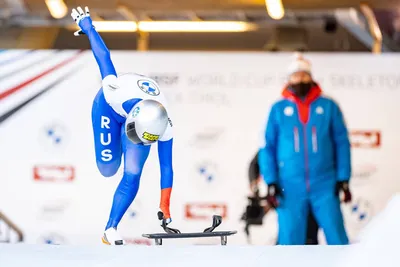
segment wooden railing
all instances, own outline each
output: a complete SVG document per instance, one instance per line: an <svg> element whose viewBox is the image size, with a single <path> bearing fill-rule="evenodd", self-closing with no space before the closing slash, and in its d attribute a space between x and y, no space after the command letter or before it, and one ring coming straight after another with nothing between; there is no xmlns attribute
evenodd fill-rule
<svg viewBox="0 0 400 267"><path fill-rule="evenodd" d="M7 217L4 213L0 212L0 223L3 223L7 226L5 230L4 228L5 233L1 233L0 231L0 236L3 236L3 234L5 238L0 239L0 242L4 242L9 243L11 242L11 238L10 234L12 230L13 231L16 233L17 237L17 242L22 242L24 239L23 233L21 229ZM1 231L2 231L1 227L0 230Z"/></svg>

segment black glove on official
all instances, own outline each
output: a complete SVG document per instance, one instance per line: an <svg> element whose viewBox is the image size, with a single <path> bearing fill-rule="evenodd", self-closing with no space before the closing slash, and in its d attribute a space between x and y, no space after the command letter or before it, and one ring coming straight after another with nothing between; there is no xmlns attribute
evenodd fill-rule
<svg viewBox="0 0 400 267"><path fill-rule="evenodd" d="M349 187L349 183L345 181L341 181L343 182L337 182L336 185L336 192L335 192L338 197L341 191L342 193L343 191L344 198L341 200L346 203L351 202L352 198L352 195Z"/></svg>
<svg viewBox="0 0 400 267"><path fill-rule="evenodd" d="M276 208L279 204L277 198L277 197L281 195L281 190L278 185L273 183L268 185L267 202L274 208Z"/></svg>

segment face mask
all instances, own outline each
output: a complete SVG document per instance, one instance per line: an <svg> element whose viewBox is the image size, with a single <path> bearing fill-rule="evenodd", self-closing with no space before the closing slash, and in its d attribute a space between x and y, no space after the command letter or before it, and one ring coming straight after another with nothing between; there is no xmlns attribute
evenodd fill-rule
<svg viewBox="0 0 400 267"><path fill-rule="evenodd" d="M312 83L310 82L306 82L308 83L300 82L302 83L293 84L290 86L294 93L299 97L305 97L311 89L312 87Z"/></svg>

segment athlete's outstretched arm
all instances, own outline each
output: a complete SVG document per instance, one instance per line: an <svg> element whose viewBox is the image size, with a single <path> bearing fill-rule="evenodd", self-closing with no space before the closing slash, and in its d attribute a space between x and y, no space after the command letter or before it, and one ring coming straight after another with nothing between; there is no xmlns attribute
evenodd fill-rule
<svg viewBox="0 0 400 267"><path fill-rule="evenodd" d="M116 76L116 71L112 62L110 52L99 34L95 29L92 23L92 19L90 17L90 13L88 7L86 7L84 12L81 7L76 8L78 9L73 9L71 15L72 17L81 29L82 32L88 36L90 43L92 51L99 67L101 73L102 79L110 75Z"/></svg>
<svg viewBox="0 0 400 267"><path fill-rule="evenodd" d="M173 138L167 141L158 141L158 151L160 167L161 178L160 182L161 190L160 209L164 214L165 219L171 219L170 212L170 199L173 183L173 173L172 158Z"/></svg>

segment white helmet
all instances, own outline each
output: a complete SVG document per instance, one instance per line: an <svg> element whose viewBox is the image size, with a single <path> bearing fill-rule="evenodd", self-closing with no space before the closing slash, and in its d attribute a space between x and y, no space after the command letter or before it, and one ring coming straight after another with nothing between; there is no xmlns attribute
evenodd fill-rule
<svg viewBox="0 0 400 267"><path fill-rule="evenodd" d="M125 123L125 132L129 140L136 144L148 144L155 143L164 133L167 127L168 123L168 115L166 110L164 106L160 103L154 100L142 100L135 105L129 113Z"/></svg>

